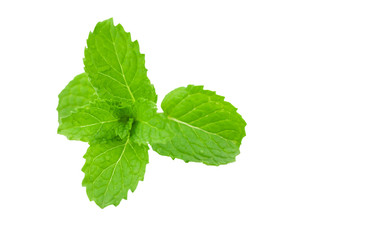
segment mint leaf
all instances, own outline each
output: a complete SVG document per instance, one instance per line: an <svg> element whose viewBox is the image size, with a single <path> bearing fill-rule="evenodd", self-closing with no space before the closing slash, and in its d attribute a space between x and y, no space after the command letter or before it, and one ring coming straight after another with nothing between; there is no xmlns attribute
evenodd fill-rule
<svg viewBox="0 0 377 240"><path fill-rule="evenodd" d="M128 190L135 191L139 181L143 181L146 165L148 162L148 147L144 145L140 145L133 143L131 139L128 138L122 141L114 141L103 144L94 144L89 147L88 150L84 156L86 162L82 170L86 174L82 184L86 187L86 191L88 196L91 201L95 201L97 205L103 208L109 205L118 205L122 199L127 199Z"/></svg>
<svg viewBox="0 0 377 240"><path fill-rule="evenodd" d="M163 155L169 156L173 158L179 158L187 162L202 162L209 165L217 165L229 163L235 161L235 157L239 154L239 148L242 139L245 135L245 129L246 123L236 111L237 109L228 102L224 101L224 97L215 94L215 92L204 90L202 86L196 86L190 85L186 88L182 87L174 90L165 97L162 103L162 108L168 119L169 124L176 134L167 144L151 144L154 150Z"/></svg>
<svg viewBox="0 0 377 240"><path fill-rule="evenodd" d="M58 119L63 118L69 116L73 112L74 112L79 108L87 105L99 97L96 94L95 90L89 81L88 75L85 73L83 73L78 75L63 89L59 95L59 103L57 108L58 114Z"/></svg>
<svg viewBox="0 0 377 240"><path fill-rule="evenodd" d="M138 99L143 98L155 102L157 101L157 96L154 89L147 76L147 70L145 67L145 56L139 52L139 45L137 41L132 42L130 33L125 32L121 25L114 26L112 18L97 24L93 32L89 34L85 51L85 57L84 62L85 66L85 70L88 74L94 87L98 89L97 91L100 97L104 99L117 100L132 103Z"/></svg>
<svg viewBox="0 0 377 240"><path fill-rule="evenodd" d="M129 124L127 119L121 120L121 110L116 107L111 105L107 102L98 100L98 101L77 109L77 110L67 117L59 119L61 122L58 129L58 133L64 135L71 140L80 140L86 142L96 142L113 139L117 136L124 137L128 134L131 128L132 120Z"/></svg>

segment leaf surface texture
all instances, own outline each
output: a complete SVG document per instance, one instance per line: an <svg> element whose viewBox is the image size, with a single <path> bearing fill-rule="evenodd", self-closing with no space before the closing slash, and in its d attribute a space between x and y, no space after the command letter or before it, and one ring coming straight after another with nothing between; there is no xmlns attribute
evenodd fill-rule
<svg viewBox="0 0 377 240"><path fill-rule="evenodd" d="M79 108L87 105L98 98L96 94L95 90L89 81L88 75L85 73L83 73L78 75L72 80L69 83L61 92L59 95L59 103L57 108L58 114L59 119L69 116L73 112L74 112Z"/></svg>

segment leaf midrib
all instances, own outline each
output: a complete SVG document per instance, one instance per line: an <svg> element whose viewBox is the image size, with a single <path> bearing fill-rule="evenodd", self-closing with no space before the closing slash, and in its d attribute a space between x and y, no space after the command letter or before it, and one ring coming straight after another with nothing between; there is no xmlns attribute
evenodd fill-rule
<svg viewBox="0 0 377 240"><path fill-rule="evenodd" d="M194 129L201 131L205 133L219 137L223 139L224 140L229 141L233 143L235 143L235 142L229 139L227 139L220 135L210 132L207 131L201 128L194 126L182 121L170 116L166 117L170 120L171 120L180 124L182 124Z"/></svg>
<svg viewBox="0 0 377 240"><path fill-rule="evenodd" d="M96 125L109 123L118 121L118 119L113 119L115 120L103 121L91 124L79 126L74 126L71 128L75 128L77 127L82 128L94 126Z"/></svg>
<svg viewBox="0 0 377 240"><path fill-rule="evenodd" d="M129 141L129 138L128 138L125 144L120 156L116 162L114 167L110 178L108 183L106 187L106 189L103 195L102 205L106 204L105 203L105 201L106 195L107 193L113 177L118 164L120 163L123 156L126 148ZM123 184L122 182L122 186L123 188Z"/></svg>
<svg viewBox="0 0 377 240"><path fill-rule="evenodd" d="M110 33L112 43L116 57L121 70L122 76L126 86L128 90L133 101L134 103L135 101L135 99L131 90L125 76L122 64L121 63L118 55L117 50L115 43L115 42L112 35ZM136 71L135 74L136 76ZM118 35L118 32L117 33Z"/></svg>

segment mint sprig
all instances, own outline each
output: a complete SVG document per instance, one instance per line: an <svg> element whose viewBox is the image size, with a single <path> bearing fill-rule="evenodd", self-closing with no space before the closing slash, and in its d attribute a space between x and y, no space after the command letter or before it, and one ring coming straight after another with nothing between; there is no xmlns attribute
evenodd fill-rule
<svg viewBox="0 0 377 240"><path fill-rule="evenodd" d="M246 123L238 113L236 108L212 91L204 90L202 86L190 86L178 88L167 94L162 103L163 113L157 113L157 97L154 87L148 79L144 55L140 53L137 41L132 41L129 33L125 32L121 25L114 26L112 18L97 24L93 32L89 34L84 62L86 72L75 77L63 90L59 95L58 114L59 122L58 133L64 135L69 139L88 142L90 146L84 156L86 162L82 170L86 174L83 182L89 198L102 208L111 205L117 206L122 199L127 199L128 190L134 191L139 181L143 180L146 166L148 162L148 144L159 154L181 159L187 162L201 162L208 165L219 165L233 162L239 153L239 147L244 136Z"/></svg>

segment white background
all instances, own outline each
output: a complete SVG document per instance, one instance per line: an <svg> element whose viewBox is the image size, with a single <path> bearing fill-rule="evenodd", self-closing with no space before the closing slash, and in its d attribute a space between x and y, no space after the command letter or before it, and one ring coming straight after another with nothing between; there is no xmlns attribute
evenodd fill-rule
<svg viewBox="0 0 377 240"><path fill-rule="evenodd" d="M4 1L0 2L0 139L0 239L164 239L258 239L377 239L377 2L357 0L275 1L77 1ZM239 157L235 163L219 167L173 160L150 151L150 159L144 181L139 183L138 189L117 207L110 206L102 210L89 200L81 183L84 175L81 171L87 144L68 140L56 134L58 94L75 75L83 72L83 52L88 34L98 22L112 17L137 39L146 58L148 74L158 93L160 103L164 95L175 88L189 84L203 84L205 88L216 91L237 107L248 124Z"/></svg>

